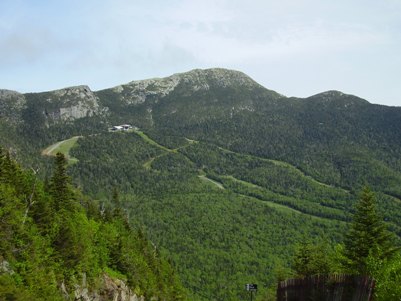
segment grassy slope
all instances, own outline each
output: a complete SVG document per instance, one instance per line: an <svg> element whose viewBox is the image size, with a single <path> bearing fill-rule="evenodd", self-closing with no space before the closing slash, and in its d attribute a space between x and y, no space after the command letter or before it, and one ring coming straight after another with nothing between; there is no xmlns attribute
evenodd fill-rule
<svg viewBox="0 0 401 301"><path fill-rule="evenodd" d="M54 144L49 146L45 149L42 151L42 155L49 156L54 156L59 152L65 155L68 160L69 164L77 163L78 159L75 158L70 156L70 151L76 144L79 138L82 138L82 136L74 136L74 137L61 141L57 142Z"/></svg>
<svg viewBox="0 0 401 301"><path fill-rule="evenodd" d="M214 185L221 189L224 189L224 186L220 183L214 180L209 178L205 175L199 175L198 177L203 180L213 184Z"/></svg>

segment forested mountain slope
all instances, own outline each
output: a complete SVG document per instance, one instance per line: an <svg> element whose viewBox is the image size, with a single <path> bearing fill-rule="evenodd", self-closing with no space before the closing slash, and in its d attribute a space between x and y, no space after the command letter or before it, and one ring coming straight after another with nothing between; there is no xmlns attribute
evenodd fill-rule
<svg viewBox="0 0 401 301"><path fill-rule="evenodd" d="M49 182L43 184L32 171L24 171L11 158L9 154L0 149L0 300L7 300L89 300L128 300L141 298L159 300L185 300L184 291L169 263L164 259L139 228L135 230L129 226L125 214L118 201L118 195L113 196L113 207L102 205L85 197L69 185L70 179L66 174L64 157L60 154L57 155L54 173Z"/></svg>
<svg viewBox="0 0 401 301"><path fill-rule="evenodd" d="M358 192L366 184L378 193L380 209L394 232L401 236L401 108L373 105L358 97L335 91L326 92L304 99L284 96L261 86L241 72L222 69L208 69L176 74L166 78L137 81L109 89L94 92L83 86L42 93L21 94L3 90L0 94L0 143L27 166L41 167L40 172L44 177L49 169L50 159L41 155L42 150L58 141L79 136L68 155L76 159L68 168L76 184L86 193L100 200L110 199L110 191L117 189L133 225L144 225L151 240L162 247L174 261L184 283L191 291L193 300L238 300L243 294L243 284L252 281L271 286L277 271L287 268L296 243L308 237L314 240L340 241ZM140 129L112 133L108 128L118 124L130 124Z"/></svg>

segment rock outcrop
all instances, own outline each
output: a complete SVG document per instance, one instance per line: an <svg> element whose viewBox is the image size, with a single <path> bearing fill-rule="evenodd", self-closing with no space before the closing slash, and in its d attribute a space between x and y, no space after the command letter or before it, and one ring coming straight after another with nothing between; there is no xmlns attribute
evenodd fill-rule
<svg viewBox="0 0 401 301"><path fill-rule="evenodd" d="M218 68L204 70L198 69L183 73L179 73L163 78L156 78L144 80L134 81L127 84L118 86L110 89L123 103L130 104L140 104L151 98L157 101L173 92L179 85L185 85L186 93L190 93L198 91L205 91L209 90L211 85L218 86L224 88L231 86L251 87L258 84L242 72Z"/></svg>
<svg viewBox="0 0 401 301"><path fill-rule="evenodd" d="M58 104L55 109L47 113L47 115L54 119L58 119L64 121L73 120L85 117L90 117L94 115L100 114L105 111L99 106L98 99L88 86L78 86L53 91L49 92L46 92L46 101L50 104Z"/></svg>
<svg viewBox="0 0 401 301"><path fill-rule="evenodd" d="M144 296L137 296L122 280L118 279L113 279L106 274L103 274L102 279L102 285L96 290L92 291L87 287L85 273L83 276L82 285L76 285L74 289L74 301L145 301ZM62 284L61 289L65 296L69 296L66 289Z"/></svg>

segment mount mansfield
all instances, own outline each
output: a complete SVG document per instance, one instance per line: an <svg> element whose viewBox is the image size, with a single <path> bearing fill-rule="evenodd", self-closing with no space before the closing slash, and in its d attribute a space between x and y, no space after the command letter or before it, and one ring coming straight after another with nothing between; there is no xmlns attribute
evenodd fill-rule
<svg viewBox="0 0 401 301"><path fill-rule="evenodd" d="M92 91L86 86L72 87L54 91L22 94L14 91L0 90L0 144L27 167L33 167L43 178L47 177L51 159L41 155L44 149L61 141L60 151L73 159L68 168L75 185L100 202L110 202L113 190L118 190L131 225L143 228L150 238L172 262L193 300L237 300L244 297L243 287L244 283L259 283L261 297L274 282L277 273L288 268L297 243L306 240L340 242L361 188L368 185L376 192L379 208L390 228L399 238L401 230L401 108L372 104L358 97L335 91L324 92L307 98L286 97L262 86L241 72L223 69L196 70L163 78L138 81L99 91ZM135 130L110 133L109 128L120 123L134 126Z"/></svg>

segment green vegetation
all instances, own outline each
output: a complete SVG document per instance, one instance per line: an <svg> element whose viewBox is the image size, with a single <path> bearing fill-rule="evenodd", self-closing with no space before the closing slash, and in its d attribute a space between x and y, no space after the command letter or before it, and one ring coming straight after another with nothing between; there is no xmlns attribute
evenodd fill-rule
<svg viewBox="0 0 401 301"><path fill-rule="evenodd" d="M367 259L369 258L377 260L386 260L392 258L397 249L394 244L394 236L388 231L386 226L377 212L375 202L374 195L369 189L365 188L356 207L356 211L354 215L350 230L347 234L345 242L345 256L347 260L348 269L359 274L364 274L368 272L367 267Z"/></svg>
<svg viewBox="0 0 401 301"><path fill-rule="evenodd" d="M335 271L335 265L341 266L335 262L335 254L328 244L322 241L315 244L307 240L305 240L299 244L295 252L293 262L292 268L294 269L294 275L297 277L302 278L314 275L325 275L333 273L339 271Z"/></svg>
<svg viewBox="0 0 401 301"><path fill-rule="evenodd" d="M103 210L98 203L85 197L71 186L69 177L66 173L66 160L60 152L56 154L54 173L49 182L44 184L31 172L23 171L11 158L9 154L1 150L0 155L0 278L0 298L7 300L65 300L60 288L63 282L70 295L74 295L74 287L81 284L81 280L84 276L90 292L101 289L101 279L105 273L126 282L138 296L142 295L146 298L156 297L167 300L185 300L184 291L170 264L161 256L159 251L145 236L141 230L135 230L128 224L124 211L115 203L114 207L107 206ZM118 198L113 194L114 201Z"/></svg>
<svg viewBox="0 0 401 301"><path fill-rule="evenodd" d="M177 153L168 152L145 140L134 133L106 133L81 140L79 145L71 152L81 160L70 169L77 183L89 193L95 193L100 198L115 186L119 189L121 202L128 211L131 221L136 225L145 225L151 240L155 242L172 258L184 284L192 292L190 300L235 300L243 296L243 284L252 279L257 282L269 286L275 286L275 270L288 266L296 242L302 240L304 235L317 238L323 236L334 242L340 241L344 228L344 222L321 217L325 213L313 215L311 209L303 214L290 208L287 203L280 204L278 197L287 198L296 202L294 197L270 193L275 196L265 199L254 196L259 186L252 184L244 185L256 190L248 193L241 188L230 187L230 181L233 177L219 176L209 167L215 160L220 162L220 166L233 166L232 162L215 156L223 156L229 153L199 143L187 144L181 146ZM266 164L265 160L231 153L229 158L236 161L238 172L244 164ZM271 168L282 168L280 179L285 180L293 171L277 164L271 164ZM299 181L306 181L324 189L325 186L310 180L298 172L293 173L299 177ZM227 189L222 190L216 185L198 178L203 175L218 183ZM342 190L333 188L335 194L345 195ZM143 165L153 158L152 164L146 169ZM303 202L313 208L314 203L306 199ZM261 285L260 297L267 290ZM203 162L193 160L209 160L207 166ZM333 208L322 206L329 213ZM270 191L262 187L262 191L266 193ZM228 170L221 173L228 174ZM110 142L114 147L110 148Z"/></svg>
<svg viewBox="0 0 401 301"><path fill-rule="evenodd" d="M235 300L243 295L243 284L251 280L269 286L275 286L277 270L288 269L290 260L294 253L296 243L303 241L305 236L315 241L326 239L328 244L341 242L355 202L355 194L338 187L327 185L308 176L288 164L233 152L203 143L181 144L176 154L165 150L133 133L107 133L82 140L77 148L73 149L73 155L84 159L70 168L75 178L90 193L95 193L101 199L114 184L118 186L122 203L127 209L133 224L144 224L150 236L174 261L185 286L192 292L191 300L210 300L214 299ZM198 176L205 176L223 186L224 191L216 185L203 180ZM387 200L384 205L394 209L395 200L380 196ZM259 298L267 294L267 290L262 287ZM399 229L400 224L393 222L392 229ZM91 165L95 169L92 174L88 174ZM385 214L389 217L400 209ZM108 147L109 143L114 144L113 150ZM380 209L386 212L386 206ZM151 164L143 165L151 160Z"/></svg>
<svg viewBox="0 0 401 301"><path fill-rule="evenodd" d="M366 185L376 192L378 211L399 243L401 232L401 109L373 105L357 97L332 91L304 99L288 98L260 86L242 74L229 71L198 70L174 78L180 80L172 91L161 91L167 82L148 86L130 84L93 93L99 106L95 114L73 120L59 120L58 110L86 100L61 98L54 92L24 94L25 104L18 109L11 106L0 113L0 141L24 166L35 169L42 179L48 178L45 195L52 200L56 197L52 180L52 158L40 155L41 151L56 142L83 135L68 152L78 162L68 165L67 173L72 176L71 182L98 203L124 208L132 226L143 228L165 257L172 258L176 269L184 284L190 291L190 300L238 300L244 297L243 283L258 282L260 290L256 298L263 300L269 290L274 290L275 281L292 274L290 268L292 255L323 252L342 257L342 247L331 247L341 242L354 213L359 191ZM380 257L368 257L365 267L375 272L381 287L391 287L399 266L396 261ZM140 128L140 132L107 132L110 125L128 123ZM319 263L308 266L304 273L332 265L333 261L322 258ZM127 276L123 267L117 271L116 264L104 269ZM298 245L306 239L315 247ZM87 105L93 104L93 99L87 99ZM64 228L72 226L65 222Z"/></svg>
<svg viewBox="0 0 401 301"><path fill-rule="evenodd" d="M215 185L221 189L224 189L224 186L220 183L213 180L204 175L199 175L198 177L203 180L211 183L214 185Z"/></svg>
<svg viewBox="0 0 401 301"><path fill-rule="evenodd" d="M56 143L48 147L42 151L42 154L45 155L50 156L54 156L58 153L62 153L67 159L69 164L73 164L78 162L78 160L77 159L70 156L70 151L76 144L79 138L83 138L79 136L75 136L75 137L70 138Z"/></svg>
<svg viewBox="0 0 401 301"><path fill-rule="evenodd" d="M139 135L141 137L148 143L157 147L168 152L169 152L173 151L161 145L150 138L145 134L141 131L137 130L139 131L135 131L135 133Z"/></svg>

